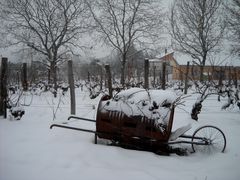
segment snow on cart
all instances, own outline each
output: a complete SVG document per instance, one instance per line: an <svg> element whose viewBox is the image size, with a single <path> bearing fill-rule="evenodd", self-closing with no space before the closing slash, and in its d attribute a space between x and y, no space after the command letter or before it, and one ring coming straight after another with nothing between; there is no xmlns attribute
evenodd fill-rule
<svg viewBox="0 0 240 180"><path fill-rule="evenodd" d="M226 145L226 139L224 133L217 127L208 125L200 127L191 136L183 134L188 131L191 127L190 125L183 126L172 132L172 129L174 117L174 110L176 105L179 101L179 97L172 91L156 90L147 90L139 88L132 88L119 93L112 98L108 96L103 96L100 101L98 106L96 120L83 118L74 116L71 116L67 119L75 118L84 121L88 121L96 123L96 130L85 129L58 124L52 124L50 128L58 127L82 131L95 134L95 143L97 144L99 138L111 140L112 144L121 146L127 148L152 151L161 154L166 154L174 152L179 154L183 154L186 152L178 148L172 148L172 146L170 145L184 143L191 144L193 152L197 151L210 152L224 152Z"/></svg>

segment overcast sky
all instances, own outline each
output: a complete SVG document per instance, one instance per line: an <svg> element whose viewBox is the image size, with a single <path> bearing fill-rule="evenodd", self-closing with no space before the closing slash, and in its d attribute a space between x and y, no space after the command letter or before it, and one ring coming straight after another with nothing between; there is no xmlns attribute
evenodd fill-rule
<svg viewBox="0 0 240 180"><path fill-rule="evenodd" d="M85 53L81 53L82 56L101 58L102 58L109 55L112 49L106 46L102 43L98 43L98 45L95 41L93 46L90 45L88 50L88 48L85 49ZM8 57L9 61L19 62L25 62L26 60L22 59L25 57L20 57L22 56L13 52L15 52L19 50L25 48L22 46L18 46L16 47L4 48L0 48L0 57ZM171 3L174 0L162 0L162 2L161 2L163 7L168 8ZM86 42L89 41L88 38L84 38ZM84 41L82 38L81 41ZM88 44L89 46L89 43Z"/></svg>

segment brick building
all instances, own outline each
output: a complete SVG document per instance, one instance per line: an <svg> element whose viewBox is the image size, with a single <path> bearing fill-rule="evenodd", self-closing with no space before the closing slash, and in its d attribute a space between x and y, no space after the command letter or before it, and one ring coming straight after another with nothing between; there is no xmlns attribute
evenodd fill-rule
<svg viewBox="0 0 240 180"><path fill-rule="evenodd" d="M160 57L152 59L149 59L151 76L158 74L161 76L162 65L164 61L166 64L166 75L168 80L183 80L187 71L187 63L189 60L189 70L188 77L191 79L195 80L199 80L200 74L200 70L199 66L193 63L193 59L188 55L180 54L182 53L170 52L172 53L167 53L164 55ZM230 80L228 79L236 80L240 80L240 57L226 57L221 56L221 57L214 61L212 57L212 62L206 62L206 64L204 68L204 77L205 79L214 80L218 80L221 78L224 80Z"/></svg>

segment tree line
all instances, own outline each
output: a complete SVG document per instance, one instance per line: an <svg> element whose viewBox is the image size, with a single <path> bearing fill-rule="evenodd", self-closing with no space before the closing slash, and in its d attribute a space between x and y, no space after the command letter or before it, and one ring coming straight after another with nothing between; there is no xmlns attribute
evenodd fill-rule
<svg viewBox="0 0 240 180"><path fill-rule="evenodd" d="M104 0L100 1L94 0L1 0L1 10L0 16L3 23L1 36L4 36L1 43L5 46L18 45L24 45L30 48L43 65L49 69L50 75L55 89L57 89L57 70L59 66L71 58L73 54L78 54L88 47L82 46L82 42L86 36L93 37L96 41L100 41L111 47L116 52L119 65L117 68L120 73L120 81L123 87L125 85L127 75L126 70L138 60L132 58L137 54L141 53L142 57L148 57L156 54L152 53L158 51L162 35L167 25L170 33L174 49L185 53L191 56L193 60L201 69L200 76L200 80L203 80L203 69L212 52L221 52L224 39L226 36L232 46L232 53L239 55L240 43L240 0L233 0L226 2L222 0L175 0L168 11L164 9L161 1L155 0ZM139 49L133 52L133 48ZM135 67L139 64L135 63Z"/></svg>

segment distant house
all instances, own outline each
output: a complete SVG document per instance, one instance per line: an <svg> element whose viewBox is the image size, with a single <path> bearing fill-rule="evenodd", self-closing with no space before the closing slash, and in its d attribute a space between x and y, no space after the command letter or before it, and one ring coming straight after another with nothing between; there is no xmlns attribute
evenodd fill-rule
<svg viewBox="0 0 240 180"><path fill-rule="evenodd" d="M187 71L187 63L189 60L189 70L188 77L191 79L195 80L199 80L200 74L200 70L199 66L194 63L194 60L188 55L183 54L175 52L170 52L160 57L152 59L149 59L151 76L157 75L156 76L160 78L161 78L161 74L163 62L165 62L166 66L166 76L167 80L181 80L185 79L185 75ZM240 57L234 57L235 59L229 57L223 56L219 57L215 56L215 57L211 59L211 62L207 62L204 68L204 77L205 79L214 80L219 80L220 78L223 80L240 80Z"/></svg>

